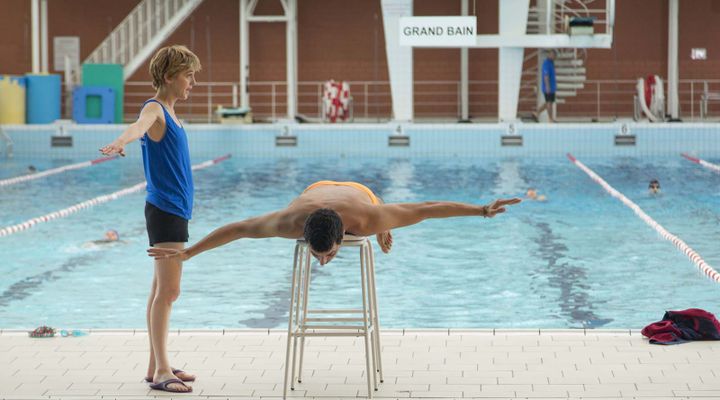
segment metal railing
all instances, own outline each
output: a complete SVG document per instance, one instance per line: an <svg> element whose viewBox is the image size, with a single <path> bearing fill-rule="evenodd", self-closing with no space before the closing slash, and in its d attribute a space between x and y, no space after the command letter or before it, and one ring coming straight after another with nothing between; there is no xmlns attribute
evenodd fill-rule
<svg viewBox="0 0 720 400"><path fill-rule="evenodd" d="M110 63L121 64L126 67L125 76L129 76L144 59L148 52L147 47L160 42L164 36L168 35L202 0L145 0L140 2L100 44L87 58L83 63Z"/></svg>
<svg viewBox="0 0 720 400"><path fill-rule="evenodd" d="M586 120L611 120L619 118L632 118L634 109L633 98L636 94L636 80L586 80L584 89L578 90L576 96L557 106L559 119ZM443 81L419 81L414 83L414 112L416 120L439 120L451 121L461 119L461 98L460 81ZM217 108L237 106L239 97L239 83L229 82L199 83L194 87L189 100L176 103L176 113L186 121L196 123L209 123L220 122L215 112ZM354 122L382 122L392 119L390 84L386 81L349 81L353 107ZM284 81L263 81L249 84L250 102L254 120L258 122L274 122L287 119L286 106L286 86ZM706 92L715 93L720 92L720 79L693 80L679 80L680 117L687 121L699 121L703 119L701 115L701 102ZM494 120L497 116L497 80L470 80L469 85L469 106L471 118L477 120ZM322 90L324 82L314 81L298 83L298 113L311 122L323 122ZM126 122L135 121L143 102L155 94L149 82L127 82L125 88L124 106ZM530 83L522 86L519 102L519 117L528 116L537 106L536 94L538 89L536 85ZM709 118L720 118L720 102L707 103Z"/></svg>
<svg viewBox="0 0 720 400"><path fill-rule="evenodd" d="M13 142L12 140L3 129L1 125L0 128L0 137L3 141L5 144L5 148L4 152L5 158L12 158L13 156Z"/></svg>
<svg viewBox="0 0 720 400"><path fill-rule="evenodd" d="M528 27L531 31L541 33L542 28L549 23L552 24L551 32L558 33L566 33L568 19L574 17L593 17L595 21L594 26L597 29L595 33L606 34L611 34L614 23L614 18L615 0L605 0L604 5L595 7L587 6L595 2L592 0L547 0L554 2L552 16L552 20L547 22L537 20L536 18L529 16ZM536 12L537 8L536 2L531 3L531 12Z"/></svg>

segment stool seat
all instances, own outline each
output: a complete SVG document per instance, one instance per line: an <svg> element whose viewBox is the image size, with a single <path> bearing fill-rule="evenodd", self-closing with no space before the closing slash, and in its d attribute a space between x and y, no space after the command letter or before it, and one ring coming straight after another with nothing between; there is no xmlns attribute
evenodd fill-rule
<svg viewBox="0 0 720 400"><path fill-rule="evenodd" d="M287 397L287 387L294 391L295 383L302 383L302 368L305 337L328 337L335 336L364 337L365 345L368 393L368 398L372 398L373 390L378 390L378 381L383 382L379 328L375 283L373 247L368 237L345 235L341 247L354 247L359 248L360 281L362 296L362 309L309 309L308 304L311 269L311 256L308 243L303 239L297 239L295 247L292 280L287 342L283 399ZM300 351L298 359L297 355L298 346ZM290 356L292 351L292 361Z"/></svg>

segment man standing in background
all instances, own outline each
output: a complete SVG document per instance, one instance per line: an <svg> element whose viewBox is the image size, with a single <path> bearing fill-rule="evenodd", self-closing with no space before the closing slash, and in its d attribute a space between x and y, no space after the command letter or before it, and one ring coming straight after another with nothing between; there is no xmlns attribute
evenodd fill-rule
<svg viewBox="0 0 720 400"><path fill-rule="evenodd" d="M554 106L557 88L554 61L556 53L555 50L549 50L547 56L542 65L542 73L541 86L545 99L545 103L532 115L537 122L540 114L547 109L550 122L556 122L554 112Z"/></svg>

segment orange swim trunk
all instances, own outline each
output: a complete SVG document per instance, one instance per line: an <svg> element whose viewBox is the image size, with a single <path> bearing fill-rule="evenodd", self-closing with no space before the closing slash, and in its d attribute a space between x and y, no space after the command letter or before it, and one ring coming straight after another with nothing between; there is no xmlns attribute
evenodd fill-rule
<svg viewBox="0 0 720 400"><path fill-rule="evenodd" d="M376 195L367 187L359 183L355 182L347 182L325 181L319 181L312 184L306 188L303 192L304 193L310 190L319 186L325 186L329 185L340 186L347 186L355 188L367 194L373 204L376 205L380 203Z"/></svg>

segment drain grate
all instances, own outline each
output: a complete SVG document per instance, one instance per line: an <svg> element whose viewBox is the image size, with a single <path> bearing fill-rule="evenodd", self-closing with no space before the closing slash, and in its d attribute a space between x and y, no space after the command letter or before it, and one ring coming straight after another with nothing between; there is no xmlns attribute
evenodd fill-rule
<svg viewBox="0 0 720 400"><path fill-rule="evenodd" d="M514 146L518 147L523 146L523 137L519 135L505 135L501 136L501 146Z"/></svg>
<svg viewBox="0 0 720 400"><path fill-rule="evenodd" d="M51 139L51 147L73 147L73 137L71 136L52 136Z"/></svg>
<svg viewBox="0 0 720 400"><path fill-rule="evenodd" d="M405 135L390 135L388 138L388 145L391 147L409 147L410 145L410 137Z"/></svg>
<svg viewBox="0 0 720 400"><path fill-rule="evenodd" d="M276 136L275 139L275 143L276 147L296 147L297 145L297 136Z"/></svg>
<svg viewBox="0 0 720 400"><path fill-rule="evenodd" d="M614 142L615 146L635 146L636 144L636 136L634 135L615 135Z"/></svg>

